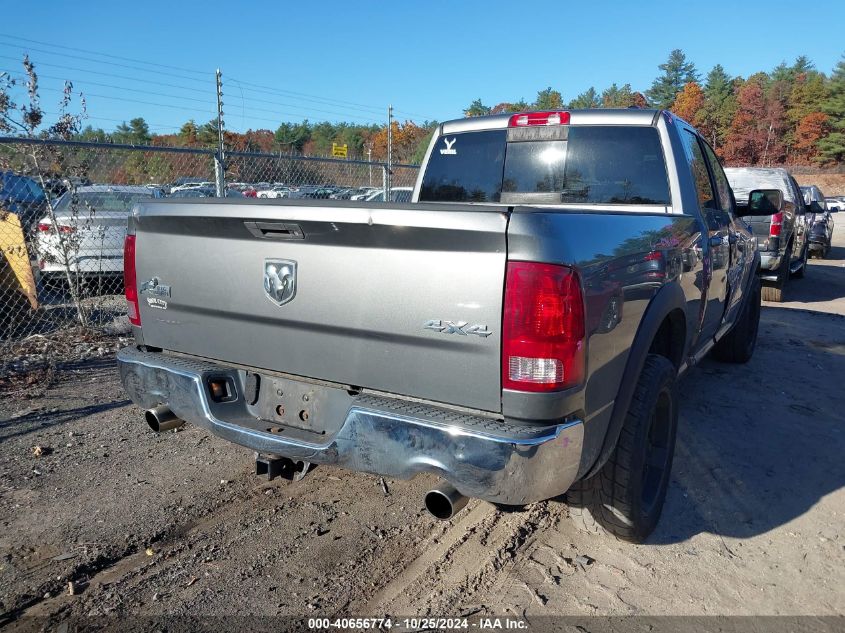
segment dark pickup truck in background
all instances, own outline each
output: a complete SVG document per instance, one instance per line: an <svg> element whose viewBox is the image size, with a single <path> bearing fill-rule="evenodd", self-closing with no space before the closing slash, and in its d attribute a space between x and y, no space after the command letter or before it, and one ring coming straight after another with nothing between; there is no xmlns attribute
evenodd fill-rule
<svg viewBox="0 0 845 633"><path fill-rule="evenodd" d="M752 230L760 256L760 276L763 281L762 298L767 301L780 302L784 300L785 289L790 278L803 278L810 252L810 232L813 221L813 212L807 210L801 189L794 177L784 168L738 167L725 170L731 186L740 205L747 205L750 191L758 189L779 190L781 195L771 215L750 214L746 219Z"/></svg>
<svg viewBox="0 0 845 633"><path fill-rule="evenodd" d="M657 524L668 486L680 403L676 379L709 352L728 362L748 362L754 350L760 309L759 256L723 171L711 148L690 125L667 112L632 109L525 113L443 122L433 137L410 203L262 200L152 201L138 205L130 218L125 251L125 284L136 344L118 353L123 386L156 431L188 421L256 452L258 471L300 477L315 463L403 478L430 471L447 482L426 495L426 506L438 518L450 518L471 496L506 505L521 505L563 494L590 530L600 525L621 538L641 542ZM747 213L770 213L777 192L749 191Z"/></svg>

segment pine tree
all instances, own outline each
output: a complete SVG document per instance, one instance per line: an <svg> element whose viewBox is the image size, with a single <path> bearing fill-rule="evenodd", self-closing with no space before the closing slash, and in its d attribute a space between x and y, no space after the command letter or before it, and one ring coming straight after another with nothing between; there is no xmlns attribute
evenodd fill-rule
<svg viewBox="0 0 845 633"><path fill-rule="evenodd" d="M619 88L614 82L610 87L603 91L601 98L602 103L601 107L606 108L627 108L633 106L640 106L636 96L640 93L635 93L632 89L630 84L626 84Z"/></svg>
<svg viewBox="0 0 845 633"><path fill-rule="evenodd" d="M146 145L151 141L151 137L148 125L143 118L140 117L131 119L128 125L124 122L117 126L112 136L114 142L136 145Z"/></svg>
<svg viewBox="0 0 845 633"><path fill-rule="evenodd" d="M830 79L828 87L828 96L822 107L823 112L829 116L831 131L818 142L818 147L820 151L820 156L823 160L836 161L845 160L845 55L842 60L838 63Z"/></svg>
<svg viewBox="0 0 845 633"><path fill-rule="evenodd" d="M698 82L698 75L693 63L687 61L686 57L682 50L676 49L671 52L666 63L659 65L659 70L664 71L662 75L655 79L650 90L646 93L652 104L659 108L668 108L674 101L677 93L681 91L684 85L691 82Z"/></svg>
<svg viewBox="0 0 845 633"><path fill-rule="evenodd" d="M563 108L563 99L560 92L549 87L538 92L536 101L533 106L536 110L559 110Z"/></svg>
<svg viewBox="0 0 845 633"><path fill-rule="evenodd" d="M518 102L502 102L494 106L490 110L490 114L496 114L518 112L529 110L529 105L521 98Z"/></svg>
<svg viewBox="0 0 845 633"><path fill-rule="evenodd" d="M464 110L464 115L467 117L483 116L484 115L490 114L491 108L483 104L480 98L473 101L468 108Z"/></svg>
<svg viewBox="0 0 845 633"><path fill-rule="evenodd" d="M797 75L793 84L787 100L787 108L786 115L789 126L784 136L785 143L795 155L789 155L789 161L808 162L814 160L818 153L815 145L819 138L828 132L826 123L828 118L821 110L827 97L827 88L824 76L816 71L809 71ZM817 133L821 135L811 143L807 140ZM823 127L818 124L822 121L826 122Z"/></svg>
<svg viewBox="0 0 845 633"><path fill-rule="evenodd" d="M718 63L707 75L703 91L705 97L703 106L698 118L697 124L715 150L720 153L736 110L736 99L732 79Z"/></svg>
<svg viewBox="0 0 845 633"><path fill-rule="evenodd" d="M590 87L589 89L581 93L567 105L569 109L587 109L598 108L600 105L597 92L594 87Z"/></svg>

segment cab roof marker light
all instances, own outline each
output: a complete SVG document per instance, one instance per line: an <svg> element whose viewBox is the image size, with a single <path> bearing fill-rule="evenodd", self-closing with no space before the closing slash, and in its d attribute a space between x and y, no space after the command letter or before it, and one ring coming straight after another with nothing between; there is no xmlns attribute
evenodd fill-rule
<svg viewBox="0 0 845 633"><path fill-rule="evenodd" d="M570 113L566 111L551 111L547 112L531 112L512 115L509 121L509 127L548 126L568 125L570 122Z"/></svg>

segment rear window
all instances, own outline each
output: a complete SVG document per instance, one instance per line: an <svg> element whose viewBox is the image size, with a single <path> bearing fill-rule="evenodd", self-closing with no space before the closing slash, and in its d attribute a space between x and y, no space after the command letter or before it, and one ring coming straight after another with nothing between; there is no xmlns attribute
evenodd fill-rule
<svg viewBox="0 0 845 633"><path fill-rule="evenodd" d="M432 151L420 189L419 201L478 202L500 202L507 133L505 129L489 131L464 133L440 137Z"/></svg>
<svg viewBox="0 0 845 633"><path fill-rule="evenodd" d="M135 203L145 201L152 197L152 190L148 193L122 192L78 192L74 194L68 193L62 196L54 208L57 213L66 212L75 205L79 205L80 210L84 207L95 213L111 212L128 213Z"/></svg>
<svg viewBox="0 0 845 633"><path fill-rule="evenodd" d="M600 204L670 204L669 184L658 131L651 127L619 126L570 126L558 140L532 140L507 142L507 131L474 132L441 137L432 154L420 192L420 201L502 202L507 204L554 203Z"/></svg>
<svg viewBox="0 0 845 633"><path fill-rule="evenodd" d="M9 174L3 177L3 188L12 199L19 201L39 201L45 198L44 191L34 179L24 176L20 176Z"/></svg>

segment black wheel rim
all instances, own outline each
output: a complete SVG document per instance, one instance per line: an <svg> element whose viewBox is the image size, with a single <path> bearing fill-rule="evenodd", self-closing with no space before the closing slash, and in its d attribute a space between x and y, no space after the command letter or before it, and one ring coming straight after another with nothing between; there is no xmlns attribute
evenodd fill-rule
<svg viewBox="0 0 845 633"><path fill-rule="evenodd" d="M647 515L653 510L659 498L667 472L670 459L669 446L671 435L672 407L670 394L665 390L660 393L651 417L646 444L645 459L642 477L641 508L642 514Z"/></svg>

